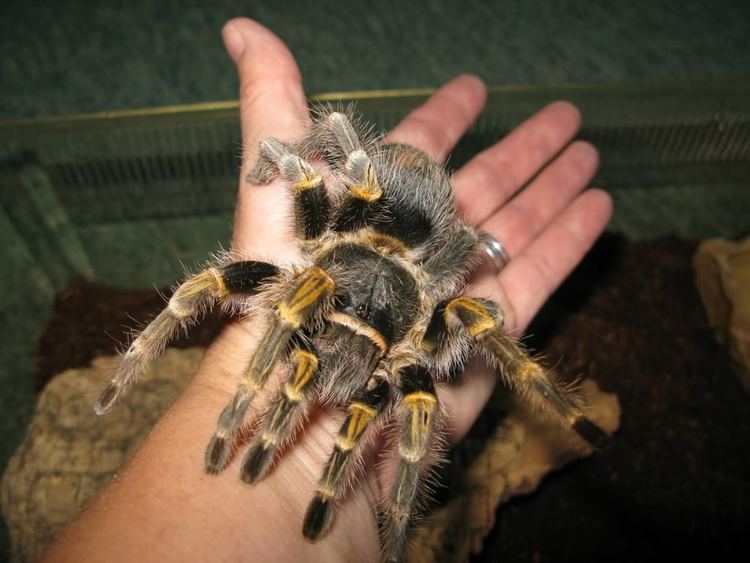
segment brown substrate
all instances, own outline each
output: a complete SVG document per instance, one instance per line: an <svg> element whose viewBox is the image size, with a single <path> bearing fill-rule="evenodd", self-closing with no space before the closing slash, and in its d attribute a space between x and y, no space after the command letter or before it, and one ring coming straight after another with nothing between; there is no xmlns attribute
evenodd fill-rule
<svg viewBox="0 0 750 563"><path fill-rule="evenodd" d="M749 545L742 524L750 502L750 399L730 370L726 351L715 343L694 288L690 260L695 243L673 240L632 243L610 236L602 240L541 313L529 331L528 345L543 353L563 375L596 378L604 390L618 393L623 410L622 429L607 449L548 478L536 493L499 507L496 524L476 561L627 561L701 554L720 560L740 559ZM37 380L40 386L55 373L88 363L93 357L116 350L124 328L150 319L164 304L155 291L124 291L105 288L79 280L57 298L56 310L40 341ZM215 317L180 345L206 344L215 333L222 319Z"/></svg>
<svg viewBox="0 0 750 563"><path fill-rule="evenodd" d="M498 510L496 527L485 542L484 553L476 561L631 561L697 556L712 560L747 560L747 515L750 509L750 399L730 370L727 351L716 344L694 286L690 260L697 244L678 240L629 243L610 236L601 241L583 264L550 301L529 331L528 344L541 351L565 374L595 378L604 390L618 394L623 411L621 429L607 449L552 476L531 496L516 500Z"/></svg>
<svg viewBox="0 0 750 563"><path fill-rule="evenodd" d="M40 391L54 375L68 369L88 366L95 357L115 354L127 346L132 329L145 326L165 305L171 290L126 290L107 287L79 278L56 295L53 314L45 325L39 340L35 362L34 385ZM226 319L220 311L216 310L172 344L179 348L208 345L215 336Z"/></svg>

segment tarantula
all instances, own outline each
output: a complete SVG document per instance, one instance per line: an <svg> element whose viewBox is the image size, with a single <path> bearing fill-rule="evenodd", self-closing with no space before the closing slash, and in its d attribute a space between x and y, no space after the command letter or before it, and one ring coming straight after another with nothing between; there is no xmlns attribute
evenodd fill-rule
<svg viewBox="0 0 750 563"><path fill-rule="evenodd" d="M267 475L275 459L302 424L311 405L316 402L344 407L347 413L304 519L303 535L311 541L323 536L333 521L333 508L357 473L357 462L366 436L374 431L375 422L392 416L397 422L399 463L389 500L385 504L382 530L384 557L391 562L403 558L409 527L439 428L440 410L434 382L451 378L475 350L483 353L489 364L499 370L508 384L544 412L553 414L596 447L607 436L584 415L581 403L569 389L555 381L515 340L503 333L503 313L494 302L462 294L476 261L479 232L457 218L449 176L424 153L408 145L384 143L348 114L321 109L304 140L291 144L270 138L261 142L258 162L249 175L253 182L267 182L280 174L293 192L296 233L307 264L289 269L261 261L221 258L177 288L163 311L135 338L94 406L98 414L106 413L180 327L186 327L214 304L268 316L268 327L231 402L224 408L205 454L205 470L215 475L225 468L251 402L280 361L286 365L290 375L263 419L242 461L241 479L253 484ZM325 175L310 163L322 159L327 165Z"/></svg>

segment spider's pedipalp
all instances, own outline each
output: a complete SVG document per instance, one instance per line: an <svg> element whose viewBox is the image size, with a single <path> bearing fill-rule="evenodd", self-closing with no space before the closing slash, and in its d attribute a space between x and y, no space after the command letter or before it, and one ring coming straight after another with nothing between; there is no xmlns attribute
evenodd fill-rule
<svg viewBox="0 0 750 563"><path fill-rule="evenodd" d="M608 441L608 435L585 416L580 400L572 390L562 385L524 350L521 346L502 331L503 319L497 305L489 301L464 297L459 297L438 308L435 315L442 315L444 325L449 332L451 325L459 325L485 354L489 363L500 371L511 387L541 412L551 414L568 425L593 447L598 448ZM440 322L433 319L432 326L440 326Z"/></svg>
<svg viewBox="0 0 750 563"><path fill-rule="evenodd" d="M353 462L356 455L357 446L361 444L367 431L386 406L389 394L389 384L384 380L373 380L373 386L363 393L347 407L348 414L338 433L334 447L321 476L315 495L308 507L303 524L303 535L310 540L316 540L326 533L332 521L333 515L333 504L343 493L354 472Z"/></svg>
<svg viewBox="0 0 750 563"><path fill-rule="evenodd" d="M528 400L542 412L552 412L569 424L574 431L594 448L599 449L609 441L609 436L585 415L580 400L572 391L561 384L537 362L532 359L517 343L498 330L491 330L477 338L479 345L486 350L489 357L495 358L495 362L520 395Z"/></svg>
<svg viewBox="0 0 750 563"><path fill-rule="evenodd" d="M334 283L325 271L315 265L301 272L294 281L291 290L275 307L275 314L270 326L262 338L251 360L244 379L239 385L234 397L219 417L217 428L208 445L205 457L206 471L213 474L219 473L226 466L236 434L243 421L246 412L255 394L262 388L285 349L292 335L297 331L318 311L322 308L333 293Z"/></svg>
<svg viewBox="0 0 750 563"><path fill-rule="evenodd" d="M333 112L328 117L332 133L346 156L343 168L350 181L347 187L352 196L365 202L372 202L381 198L383 194L372 161L361 145L359 138L349 119L343 113Z"/></svg>
<svg viewBox="0 0 750 563"><path fill-rule="evenodd" d="M233 296L254 294L260 285L278 274L278 268L270 264L256 261L240 261L209 268L189 278L179 286L170 299L167 306L133 341L123 356L110 381L102 391L94 407L97 414L104 414L115 404L129 386L133 382L142 374L149 362L159 355L179 328L187 326L202 314L212 307L216 300L224 300Z"/></svg>
<svg viewBox="0 0 750 563"><path fill-rule="evenodd" d="M313 388L314 378L318 371L319 365L318 356L310 349L298 347L292 350L290 354L292 369L290 376L274 406L264 419L262 428L244 458L241 471L241 477L244 482L253 483L264 477L278 452L292 436L299 423L306 413L307 404Z"/></svg>
<svg viewBox="0 0 750 563"><path fill-rule="evenodd" d="M338 144L345 154L349 154L362 149L362 145L359 137L349 118L342 112L335 111L328 114L328 123L335 138Z"/></svg>
<svg viewBox="0 0 750 563"><path fill-rule="evenodd" d="M424 366L412 365L400 370L400 387L402 398L398 408L401 412L401 429L398 450L400 460L391 494L390 502L387 507L383 529L384 545L384 553L387 561L400 561L404 554L408 538L408 529L415 511L415 506L422 478L423 469L422 464L432 444L438 412L438 401L435 391L432 376Z"/></svg>
<svg viewBox="0 0 750 563"><path fill-rule="evenodd" d="M284 179L288 181L294 197L295 219L296 230L301 240L309 240L317 238L323 233L328 224L330 204L323 178L312 166L309 162L300 156L289 146L273 138L268 138L261 143L259 161L251 175L254 179L258 175L269 179L273 176L266 172L266 168L271 167L279 171Z"/></svg>

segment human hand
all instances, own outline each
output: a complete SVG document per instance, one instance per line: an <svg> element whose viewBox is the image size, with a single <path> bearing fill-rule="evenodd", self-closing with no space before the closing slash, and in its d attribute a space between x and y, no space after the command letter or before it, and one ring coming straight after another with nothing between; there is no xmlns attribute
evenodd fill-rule
<svg viewBox="0 0 750 563"><path fill-rule="evenodd" d="M301 537L302 518L342 418L336 411L315 412L294 446L284 453L267 479L248 487L239 480L240 455L217 477L203 473L203 452L223 406L231 399L258 337L252 321L232 324L209 350L187 391L162 419L130 463L47 556L52 560L110 560L243 560L378 560L379 554L374 508L389 483L388 464L370 467L361 483L337 506L334 527L324 540L312 545ZM498 301L506 314L506 329L520 334L546 299L584 255L608 221L611 211L610 197L598 190L583 191L597 167L596 151L584 142L569 143L581 122L577 111L567 103L554 103L536 114L501 142L477 156L458 172L454 178L458 208L466 220L502 240L512 259L499 276L488 270L475 277L471 292ZM237 18L224 27L225 44L239 71L243 145L248 149L240 178L245 178L260 140L272 136L286 141L303 137L309 118L299 72L291 54L277 37L255 22ZM485 100L485 87L473 76L461 76L448 83L389 134L389 140L413 144L441 163L480 112ZM240 182L232 249L238 254L287 264L300 258L292 233L290 199L281 181L259 186ZM438 395L449 415L447 430L451 443L462 439L492 392L497 376L475 362L468 370L461 385L439 388ZM260 413L268 393L252 409ZM371 450L368 459L389 454ZM533 177L533 182L522 192L517 192Z"/></svg>
<svg viewBox="0 0 750 563"><path fill-rule="evenodd" d="M472 293L495 300L504 308L506 331L521 334L550 295L575 267L605 227L611 215L611 199L603 190L585 189L598 167L598 152L583 140L569 144L580 126L580 116L575 106L557 101L536 114L500 142L474 157L453 178L459 212L469 223L495 236L504 244L513 260L499 275L486 267L474 277ZM299 72L292 57L283 44L247 20L236 20L229 25L263 39L263 56L246 56L240 45L233 53L231 39L227 45L240 73L240 98L244 144L249 150L243 168L243 178L253 161L253 151L261 140L270 136L289 141L303 137L309 118ZM387 137L388 141L414 145L441 164L481 112L486 96L484 85L475 77L467 75L452 80L435 93L425 104L411 113ZM292 230L290 199L281 187L241 185L233 248L248 256L299 256ZM441 398L451 414L450 439L457 442L468 430L494 389L496 374L473 365L460 388L445 389ZM517 192L533 179L523 193Z"/></svg>

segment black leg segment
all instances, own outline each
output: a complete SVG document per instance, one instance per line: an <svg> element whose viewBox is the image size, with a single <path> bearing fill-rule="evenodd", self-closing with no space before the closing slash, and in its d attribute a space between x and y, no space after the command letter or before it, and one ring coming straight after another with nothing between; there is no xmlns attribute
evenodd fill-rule
<svg viewBox="0 0 750 563"><path fill-rule="evenodd" d="M227 292L231 294L254 294L262 283L269 281L279 273L279 269L275 266L268 263L256 261L240 261L231 263L221 269L221 277Z"/></svg>
<svg viewBox="0 0 750 563"><path fill-rule="evenodd" d="M348 415L338 433L335 445L321 476L315 496L308 506L303 525L303 534L308 539L315 540L324 535L329 528L333 518L333 504L343 493L354 470L355 451L371 424L386 406L390 387L385 380L375 381L372 388L364 392L348 406Z"/></svg>
<svg viewBox="0 0 750 563"><path fill-rule="evenodd" d="M330 207L330 203L322 179L316 184L301 190L297 189L295 192L295 200L296 229L299 237L304 240L308 240L318 238L323 232L328 224Z"/></svg>

